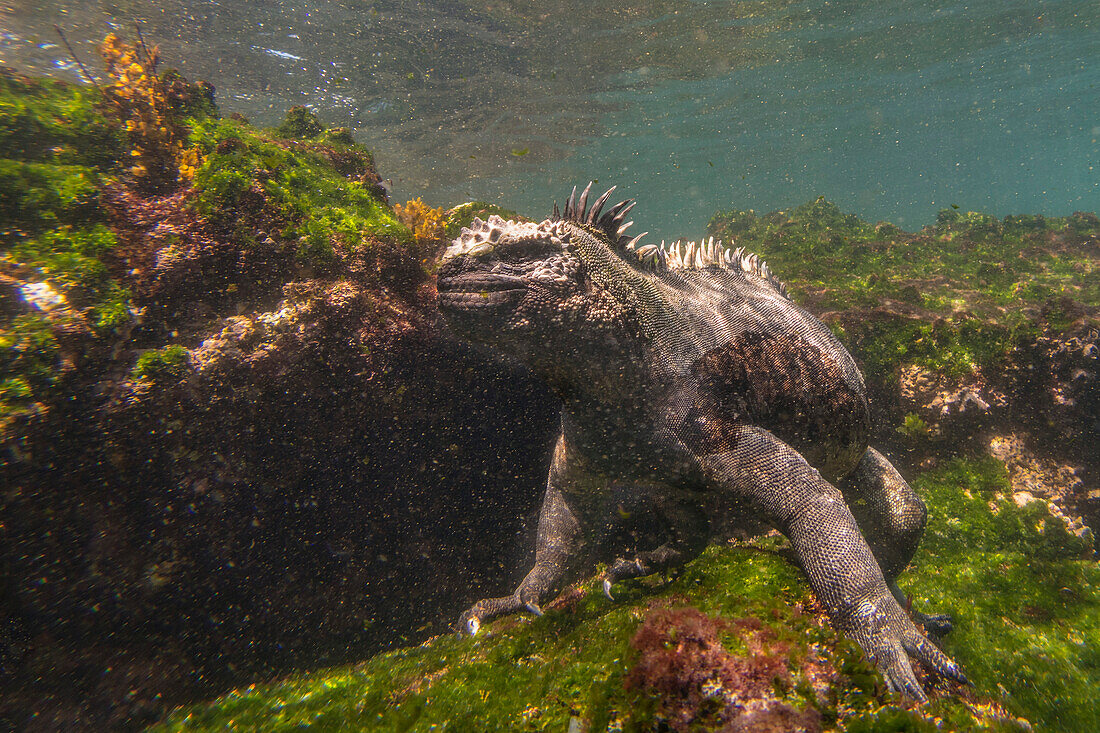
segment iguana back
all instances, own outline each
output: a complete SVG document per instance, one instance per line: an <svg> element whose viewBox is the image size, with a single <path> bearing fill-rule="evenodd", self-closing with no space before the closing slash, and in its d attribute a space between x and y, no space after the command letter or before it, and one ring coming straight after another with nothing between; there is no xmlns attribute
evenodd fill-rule
<svg viewBox="0 0 1100 733"><path fill-rule="evenodd" d="M516 356L548 381L562 399L562 431L555 448L540 521L536 565L511 596L483 600L463 614L459 628L475 634L484 619L526 608L540 614L539 605L566 577L600 555L630 512L622 512L623 502L662 519L648 549L611 561L604 585L679 565L698 555L716 529L735 514L767 523L783 532L835 625L856 640L893 686L920 700L925 696L910 667L906 651L943 676L965 680L958 668L929 641L898 604L905 599L893 581L913 556L927 517L920 499L884 457L868 445L869 419L864 384L854 361L825 325L790 300L783 286L757 257L714 242L643 246L625 235L630 200L603 210L613 188L587 208L588 188L577 199L576 188L563 209L539 224L491 218L465 228L444 254L437 279L441 309L458 334Z"/></svg>

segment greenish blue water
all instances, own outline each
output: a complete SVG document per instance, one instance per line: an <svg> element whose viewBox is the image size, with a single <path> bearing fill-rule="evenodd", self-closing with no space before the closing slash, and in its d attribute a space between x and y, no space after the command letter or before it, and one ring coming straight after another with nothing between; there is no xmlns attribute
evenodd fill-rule
<svg viewBox="0 0 1100 733"><path fill-rule="evenodd" d="M420 196L437 205L480 198L539 215L573 183L595 178L639 199L636 227L666 238L697 235L716 208L782 209L821 194L863 217L917 228L950 204L991 213L1060 213L1100 209L1100 8L1095 0L1056 2L653 2L554 2L498 4L480 1L251 3L186 0L81 3L19 0L0 13L0 63L75 78L76 73L50 24L61 23L86 63L94 67L93 44L113 26L127 32L138 18L147 37L160 43L166 64L215 84L223 112L239 111L260 124L275 124L290 104L309 104L328 124L347 126L375 150L381 174L393 179L396 199Z"/></svg>

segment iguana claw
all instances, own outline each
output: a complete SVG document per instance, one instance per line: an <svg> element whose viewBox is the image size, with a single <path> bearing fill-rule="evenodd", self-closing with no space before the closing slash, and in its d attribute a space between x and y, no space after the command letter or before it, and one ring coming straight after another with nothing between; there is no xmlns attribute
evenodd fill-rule
<svg viewBox="0 0 1100 733"><path fill-rule="evenodd" d="M890 689L904 694L920 703L928 700L912 668L910 657L918 660L931 671L962 684L970 684L956 663L931 642L913 622L892 596L884 593L882 597L862 603L854 618L855 628L849 628L848 633L861 647L875 666L882 672Z"/></svg>
<svg viewBox="0 0 1100 733"><path fill-rule="evenodd" d="M464 636L476 636L480 630L481 626L481 620L475 612L475 609L471 608L461 616L455 627L456 633L460 638Z"/></svg>

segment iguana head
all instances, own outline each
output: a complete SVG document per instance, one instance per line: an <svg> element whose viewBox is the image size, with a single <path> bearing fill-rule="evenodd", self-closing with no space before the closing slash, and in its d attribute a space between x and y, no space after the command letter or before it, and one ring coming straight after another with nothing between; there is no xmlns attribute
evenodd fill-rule
<svg viewBox="0 0 1100 733"><path fill-rule="evenodd" d="M486 222L476 218L444 252L437 280L440 308L458 335L510 353L556 383L593 390L613 388L616 374L629 390L630 364L637 363L641 354L663 352L667 360L692 358L699 345L690 342L689 327L676 311L689 299L699 300L698 312L714 312L712 286L696 287L707 278L693 278L694 285L674 272L708 270L725 287L738 278L761 297L787 298L786 290L759 258L741 248L731 250L712 238L708 241L636 246L644 234L630 239L623 233L632 223L623 221L635 203L627 199L603 211L614 187L587 207L590 184L578 197L575 187L562 212L555 205L552 217L539 223L513 221L491 216ZM671 302L661 283L671 283L679 306Z"/></svg>
<svg viewBox="0 0 1100 733"><path fill-rule="evenodd" d="M622 233L629 224L622 222L634 203L626 200L603 212L603 208L614 189L608 191L587 208L589 185L578 199L575 190L561 213L555 205L554 216L539 223L522 222L491 216L486 222L476 218L452 243L443 256L437 282L441 310L458 335L512 353L536 369L541 361L568 359L568 353L621 329L629 318L607 286L607 266L625 267L613 249L632 244Z"/></svg>

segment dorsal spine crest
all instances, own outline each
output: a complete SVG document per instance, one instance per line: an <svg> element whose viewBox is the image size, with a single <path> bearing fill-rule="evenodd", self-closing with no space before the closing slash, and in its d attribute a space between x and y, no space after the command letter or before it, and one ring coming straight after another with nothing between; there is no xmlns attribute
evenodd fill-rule
<svg viewBox="0 0 1100 733"><path fill-rule="evenodd" d="M623 221L636 202L629 199L620 202L603 213L603 207L615 189L610 188L587 209L587 201L593 183L589 182L578 198L575 186L562 211L555 203L552 218L542 225L552 225L563 221L600 231L625 261L645 269L656 271L702 269L710 267L741 271L747 275L764 281L785 298L789 299L787 288L771 271L765 262L755 254L746 252L743 247L732 249L712 237L698 243L691 241L685 243L678 239L667 246L663 240L660 245L649 244L638 246L645 233L632 238L625 235L625 231L634 223Z"/></svg>

